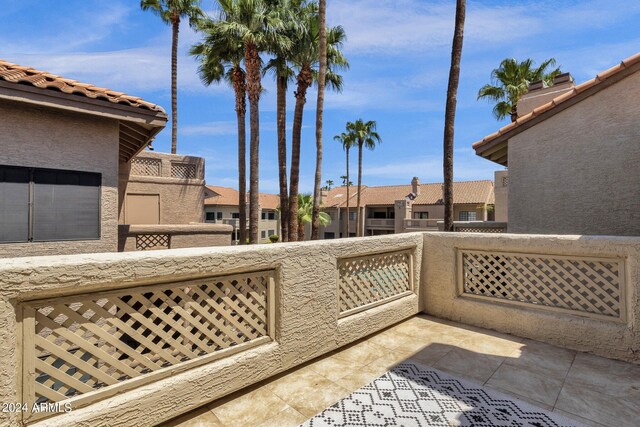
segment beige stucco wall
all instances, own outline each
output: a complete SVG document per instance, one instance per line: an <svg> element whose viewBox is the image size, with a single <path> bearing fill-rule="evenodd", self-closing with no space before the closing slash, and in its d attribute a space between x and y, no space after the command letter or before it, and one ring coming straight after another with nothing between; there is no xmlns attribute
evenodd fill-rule
<svg viewBox="0 0 640 427"><path fill-rule="evenodd" d="M119 125L116 120L31 106L0 100L0 164L102 173L101 204L101 236L99 240L43 242L0 244L0 257L26 256L117 251L118 232L118 165Z"/></svg>
<svg viewBox="0 0 640 427"><path fill-rule="evenodd" d="M508 222L508 187L509 181L508 171L504 170L495 172L494 190L495 204L495 221L502 222Z"/></svg>
<svg viewBox="0 0 640 427"><path fill-rule="evenodd" d="M167 154L146 151L140 154L137 158L159 159L162 163L161 176L143 176L132 174L129 167L122 167L119 179L120 190L124 197L119 216L119 224L128 224L126 194L159 195L160 203L160 224L187 224L193 222L204 222L204 159L199 157ZM196 179L180 179L171 177L171 162L190 163L196 165Z"/></svg>
<svg viewBox="0 0 640 427"><path fill-rule="evenodd" d="M89 407L82 408L33 424L38 427L79 425L104 426L152 426L246 386L263 380L407 318L419 312L420 281L423 237L420 233L414 233L371 238L264 245L169 250L164 251L11 259L0 264L0 343L0 395L7 402L21 401L17 394L19 354L16 333L16 308L21 300L105 290L114 290L163 282L184 280L249 271L276 270L276 328L274 341L106 399ZM413 268L416 293L339 320L337 258L404 249L414 247ZM17 414L0 413L0 426L17 425Z"/></svg>
<svg viewBox="0 0 640 427"><path fill-rule="evenodd" d="M509 142L509 232L521 233L624 235L640 235L640 110L637 91L640 86L640 73L636 73L511 138Z"/></svg>
<svg viewBox="0 0 640 427"><path fill-rule="evenodd" d="M425 233L424 247L422 296L426 313L442 318L545 342L575 350L589 352L602 356L640 363L640 238L630 238L595 236L556 236L467 233L437 233ZM577 314L540 309L531 304L520 306L460 296L461 291L458 287L457 249L526 253L552 254L561 256L610 257L623 258L626 265L625 280L627 321L623 323L612 320L602 320Z"/></svg>
<svg viewBox="0 0 640 427"><path fill-rule="evenodd" d="M221 246L229 246L231 242L233 226L221 224L202 224L180 224L158 225L119 225L119 251L131 252L137 250L136 241L138 235L169 235L169 249Z"/></svg>

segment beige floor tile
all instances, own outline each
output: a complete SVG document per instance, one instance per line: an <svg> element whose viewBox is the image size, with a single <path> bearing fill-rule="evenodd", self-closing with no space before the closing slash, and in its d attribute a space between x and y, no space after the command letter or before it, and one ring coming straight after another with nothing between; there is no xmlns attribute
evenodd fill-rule
<svg viewBox="0 0 640 427"><path fill-rule="evenodd" d="M555 408L570 414L575 414L608 426L623 427L634 427L639 424L640 416L640 399L635 398L618 398L602 393L597 386L593 387L589 387L582 385L565 384L556 403Z"/></svg>
<svg viewBox="0 0 640 427"><path fill-rule="evenodd" d="M486 383L483 387L487 390L491 391L495 391L503 394L511 398L523 401L536 407L550 411L553 411L553 406L542 403L538 401L532 399L526 396L521 395L512 391L502 389L498 387L492 386Z"/></svg>
<svg viewBox="0 0 640 427"><path fill-rule="evenodd" d="M168 422L161 425L160 427L225 427L216 416L206 407L202 407L183 415Z"/></svg>
<svg viewBox="0 0 640 427"><path fill-rule="evenodd" d="M389 330L376 334L368 338L367 341L373 344L387 349L392 350L404 344L417 341L413 337L396 332L394 331Z"/></svg>
<svg viewBox="0 0 640 427"><path fill-rule="evenodd" d="M483 354L497 356L508 356L522 349L523 344L517 340L506 339L483 334L476 334L458 343L458 346L464 349Z"/></svg>
<svg viewBox="0 0 640 427"><path fill-rule="evenodd" d="M566 412L558 409L557 408L552 411L553 412L562 415L572 420L574 420L583 424L590 427L609 427L594 421L572 414Z"/></svg>
<svg viewBox="0 0 640 427"><path fill-rule="evenodd" d="M440 369L465 378L478 382L483 383L489 379L498 368L503 361L505 357L485 355L458 348L455 348L433 365L436 369Z"/></svg>
<svg viewBox="0 0 640 427"><path fill-rule="evenodd" d="M334 381L347 375L355 371L364 366L360 359L350 360L341 359L333 356L329 356L315 361L308 365L308 368L332 381Z"/></svg>
<svg viewBox="0 0 640 427"><path fill-rule="evenodd" d="M486 385L498 388L506 391L515 393L528 399L537 402L553 407L563 385L563 377L544 376L519 367L503 364L497 370L486 383Z"/></svg>
<svg viewBox="0 0 640 427"><path fill-rule="evenodd" d="M367 365L366 366L371 369L375 369L381 373L383 373L391 369L398 364L403 362L409 359L413 353L402 352L392 351L387 351L385 354L379 357Z"/></svg>
<svg viewBox="0 0 640 427"><path fill-rule="evenodd" d="M371 343L367 341L363 341L337 352L331 357L350 362L358 366L363 366L371 362L387 352L388 352L388 349Z"/></svg>
<svg viewBox="0 0 640 427"><path fill-rule="evenodd" d="M551 345L530 340L524 340L522 348L515 351L506 358L504 363L508 365L523 368L538 374L563 378L566 376L573 362L576 352Z"/></svg>
<svg viewBox="0 0 640 427"><path fill-rule="evenodd" d="M273 417L256 426L257 427L295 427L301 424L309 418L292 408L288 406L284 410L280 412Z"/></svg>
<svg viewBox="0 0 640 427"><path fill-rule="evenodd" d="M234 399L215 402L209 405L210 409L225 427L242 427L256 425L267 420L287 408L287 404L265 386L251 392L239 395L233 395Z"/></svg>
<svg viewBox="0 0 640 427"><path fill-rule="evenodd" d="M298 375L286 376L273 383L268 385L273 393L282 399L290 406L304 415L310 417L316 414L350 393L348 390L331 381L319 374L312 372L305 372Z"/></svg>
<svg viewBox="0 0 640 427"><path fill-rule="evenodd" d="M387 370L374 366L368 365L337 380L336 383L350 392L353 392L383 375Z"/></svg>
<svg viewBox="0 0 640 427"><path fill-rule="evenodd" d="M625 398L633 397L640 402L640 366L604 358L584 353L578 353L568 374L566 383L579 386L596 387L603 393L613 396Z"/></svg>

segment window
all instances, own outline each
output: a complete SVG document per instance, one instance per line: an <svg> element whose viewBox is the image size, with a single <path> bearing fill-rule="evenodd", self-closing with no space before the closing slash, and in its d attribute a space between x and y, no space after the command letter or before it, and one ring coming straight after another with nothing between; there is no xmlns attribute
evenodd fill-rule
<svg viewBox="0 0 640 427"><path fill-rule="evenodd" d="M223 218L223 213L221 212L217 212L216 215L217 220L222 220Z"/></svg>
<svg viewBox="0 0 640 427"><path fill-rule="evenodd" d="M477 216L476 218L477 213L474 211L463 211L459 212L459 221L477 221Z"/></svg>
<svg viewBox="0 0 640 427"><path fill-rule="evenodd" d="M357 216L357 213L355 212L349 212L349 220L355 221Z"/></svg>
<svg viewBox="0 0 640 427"><path fill-rule="evenodd" d="M269 220L273 220L277 219L275 217L275 211L274 213L273 211L268 213L268 218Z"/></svg>
<svg viewBox="0 0 640 427"><path fill-rule="evenodd" d="M239 219L239 212L235 212L231 214L232 219Z"/></svg>
<svg viewBox="0 0 640 427"><path fill-rule="evenodd" d="M324 235L324 239L335 239L335 233L333 232L325 232Z"/></svg>
<svg viewBox="0 0 640 427"><path fill-rule="evenodd" d="M262 211L262 212L261 216L262 220L275 220L275 212L273 211Z"/></svg>
<svg viewBox="0 0 640 427"><path fill-rule="evenodd" d="M93 173L6 166L0 166L0 242L20 242L100 239L100 196L101 174Z"/></svg>
<svg viewBox="0 0 640 427"><path fill-rule="evenodd" d="M429 217L429 213L427 212L414 212L413 215L413 219L428 219Z"/></svg>
<svg viewBox="0 0 640 427"><path fill-rule="evenodd" d="M267 219L267 215L266 212L263 211L261 214L261 218L262 220L266 220Z"/></svg>
<svg viewBox="0 0 640 427"><path fill-rule="evenodd" d="M264 239L266 238L266 231L261 231L261 238Z"/></svg>
<svg viewBox="0 0 640 427"><path fill-rule="evenodd" d="M206 212L206 221L214 221L215 219L215 212Z"/></svg>
<svg viewBox="0 0 640 427"><path fill-rule="evenodd" d="M268 236L271 236L275 234L275 230L268 230Z"/></svg>

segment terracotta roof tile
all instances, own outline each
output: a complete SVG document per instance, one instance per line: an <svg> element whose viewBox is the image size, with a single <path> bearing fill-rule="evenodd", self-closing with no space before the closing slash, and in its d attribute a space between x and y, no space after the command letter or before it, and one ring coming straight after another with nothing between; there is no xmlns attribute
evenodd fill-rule
<svg viewBox="0 0 640 427"><path fill-rule="evenodd" d="M204 203L206 205L214 205L237 206L239 205L239 195L238 191L232 188L217 186L206 186L207 190ZM274 194L260 193L259 196L259 203L263 209L275 209L280 205L279 196ZM249 195L247 192L247 201Z"/></svg>
<svg viewBox="0 0 640 427"><path fill-rule="evenodd" d="M127 105L133 107L145 109L165 114L164 108L145 101L138 97L127 95L122 93L80 82L28 67L22 66L0 59L0 79L12 83L30 85L37 88L53 90L76 96L82 96L93 99L101 99L116 104Z"/></svg>
<svg viewBox="0 0 640 427"><path fill-rule="evenodd" d="M514 122L510 123L499 129L499 130L472 144L473 149L477 149L493 141L499 137L511 131L541 114L554 108L586 90L603 82L627 68L640 62L640 52L628 58L618 64L600 73L595 77L577 86L571 90L560 95L549 102L542 105L533 110L533 112L519 118Z"/></svg>

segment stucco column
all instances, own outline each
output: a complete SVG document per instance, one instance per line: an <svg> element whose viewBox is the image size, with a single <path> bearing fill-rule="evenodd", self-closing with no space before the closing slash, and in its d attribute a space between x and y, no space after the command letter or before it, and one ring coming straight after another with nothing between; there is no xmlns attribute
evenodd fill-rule
<svg viewBox="0 0 640 427"><path fill-rule="evenodd" d="M411 219L412 209L412 202L409 200L403 199L395 201L394 206L395 215L394 228L394 232L396 234L405 232L404 219Z"/></svg>

